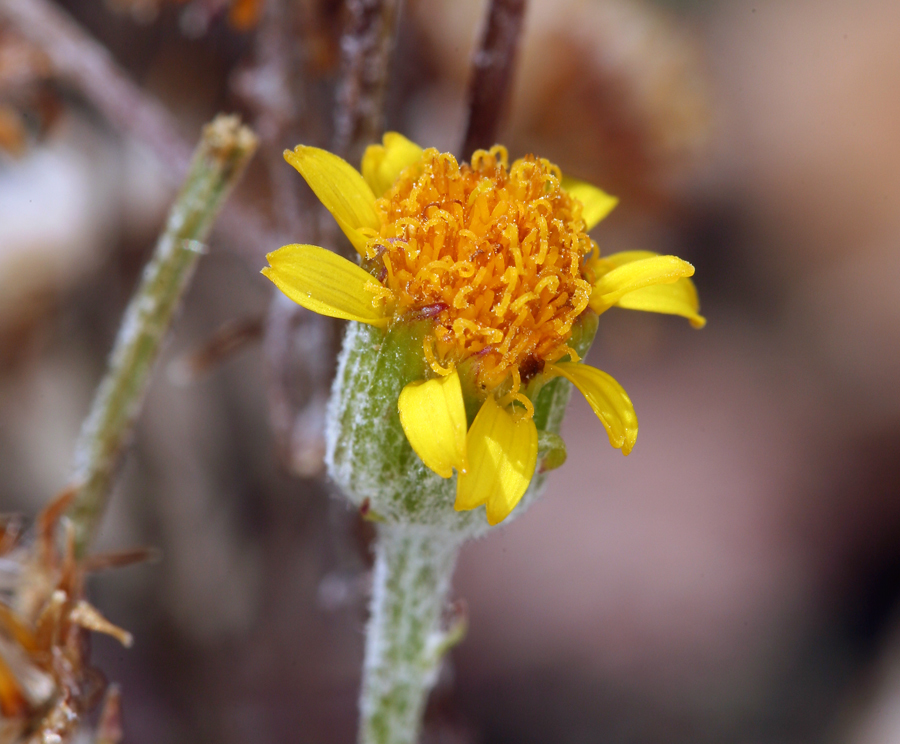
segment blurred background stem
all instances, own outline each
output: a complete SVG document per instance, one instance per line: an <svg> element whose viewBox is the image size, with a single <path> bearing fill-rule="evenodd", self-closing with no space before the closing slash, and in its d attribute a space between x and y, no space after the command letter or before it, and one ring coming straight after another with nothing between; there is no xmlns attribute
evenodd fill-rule
<svg viewBox="0 0 900 744"><path fill-rule="evenodd" d="M139 286L126 310L105 376L99 387L76 446L72 481L78 491L68 513L75 526L78 555L85 555L103 514L123 448L139 413L146 389L163 341L198 260L217 214L256 148L257 137L235 117L220 115L204 129L181 190L172 208L151 260L146 266Z"/></svg>
<svg viewBox="0 0 900 744"><path fill-rule="evenodd" d="M527 0L489 0L479 43L473 56L468 88L468 116L461 156L466 161L476 149L487 149L496 143L500 124L507 108L515 70L519 43L527 7Z"/></svg>
<svg viewBox="0 0 900 744"><path fill-rule="evenodd" d="M346 3L347 17L344 33L341 38L341 78L338 88L332 145L330 149L354 164L359 161L366 147L380 138L384 127L384 101L396 38L396 26L401 7L401 0L350 0Z"/></svg>

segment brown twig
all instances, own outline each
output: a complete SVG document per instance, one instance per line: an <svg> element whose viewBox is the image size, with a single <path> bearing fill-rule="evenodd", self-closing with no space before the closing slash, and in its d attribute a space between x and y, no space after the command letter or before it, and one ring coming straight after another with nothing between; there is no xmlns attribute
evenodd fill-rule
<svg viewBox="0 0 900 744"><path fill-rule="evenodd" d="M297 47L305 46L302 38L298 44L292 34L294 23L291 5L283 0L267 0L260 22L254 35L254 62L233 78L233 88L254 112L254 128L260 139L260 154L269 176L272 195L273 214L281 232L287 235L297 235L302 224L308 223L298 187L300 180L283 159L283 151L296 145L303 114L308 110L307 76Z"/></svg>
<svg viewBox="0 0 900 744"><path fill-rule="evenodd" d="M169 371L186 383L190 383L233 356L253 345L259 343L263 336L264 326L264 319L262 315L231 320L223 325L197 349L173 362Z"/></svg>
<svg viewBox="0 0 900 744"><path fill-rule="evenodd" d="M334 361L342 332L342 323L308 312L277 293L273 298L266 324L265 349L268 369L270 418L278 447L278 453L287 468L298 477L311 477L321 473L323 466L324 442L322 434L326 401L334 371ZM399 0L349 0L341 47L341 77L338 85L331 150L352 162L357 163L364 147L380 136L383 125L383 104L394 40ZM303 240L322 244L351 256L354 250L345 243L330 220L321 222L321 233L316 219L306 219L303 225ZM273 163L271 171L274 189L282 189L279 179L288 178L288 188L297 183L296 174ZM257 54L260 62L278 53L270 48ZM315 215L320 205L309 204L309 214Z"/></svg>
<svg viewBox="0 0 900 744"><path fill-rule="evenodd" d="M310 190L302 188L302 179L283 159L284 148L317 141L314 131L324 128L311 102L316 98L310 84L314 78L309 50L313 47L314 20L296 4L280 0L268 0L263 17L254 39L254 64L235 77L235 88L253 110L261 139L261 155L269 176L273 198L273 212L281 230L296 240L302 235L304 242L320 242L317 216L319 206ZM324 407L332 377L334 337L332 320L311 313L275 292L263 327L268 387L269 416L279 458L289 472L303 478L319 475L323 469L324 444L323 437Z"/></svg>
<svg viewBox="0 0 900 744"><path fill-rule="evenodd" d="M499 125L508 101L516 60L517 50L526 8L526 0L491 0L480 44L473 58L468 93L469 114L461 156L467 160L475 149L490 147L495 143Z"/></svg>
<svg viewBox="0 0 900 744"><path fill-rule="evenodd" d="M341 81L338 87L332 150L354 164L360 158L365 147L379 137L383 128L383 108L390 64L395 43L395 30L399 9L399 0L347 0L347 22L341 41L342 68Z"/></svg>

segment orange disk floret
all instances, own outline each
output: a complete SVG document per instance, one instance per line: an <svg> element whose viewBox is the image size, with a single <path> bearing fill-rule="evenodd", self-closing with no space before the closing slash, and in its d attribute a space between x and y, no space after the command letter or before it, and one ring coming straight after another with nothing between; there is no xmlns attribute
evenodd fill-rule
<svg viewBox="0 0 900 744"><path fill-rule="evenodd" d="M416 314L434 319L434 337L426 340L426 357L439 375L468 359L476 360L476 379L486 392L510 381L515 395L522 379L571 352L567 345L573 322L587 308L592 286L583 276L584 258L594 246L586 233L581 204L561 189L559 168L529 155L508 167L505 148L474 152L471 165L459 165L452 155L428 148L418 164L408 169L376 204L383 226L368 242L369 257L383 264L380 279L393 296L395 318Z"/></svg>

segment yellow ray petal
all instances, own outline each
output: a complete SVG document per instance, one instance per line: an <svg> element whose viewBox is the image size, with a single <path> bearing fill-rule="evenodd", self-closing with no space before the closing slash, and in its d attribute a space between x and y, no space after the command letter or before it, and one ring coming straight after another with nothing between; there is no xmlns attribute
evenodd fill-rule
<svg viewBox="0 0 900 744"><path fill-rule="evenodd" d="M487 521L494 526L505 519L523 496L533 476L537 459L538 433L531 417L513 415L497 404L493 397L489 396L482 406L473 423L467 438L469 472L458 475L457 492L455 506L456 510L471 510L482 504L487 504Z"/></svg>
<svg viewBox="0 0 900 744"><path fill-rule="evenodd" d="M638 431L638 422L631 400L618 382L605 372L587 365L568 362L559 362L545 367L544 375L551 377L561 375L573 383L584 396L606 429L612 446L620 449L626 455L630 453L635 443Z"/></svg>
<svg viewBox="0 0 900 744"><path fill-rule="evenodd" d="M396 132L386 132L383 137L383 145L374 144L367 147L362 160L361 169L362 174L376 196L381 197L396 182L403 170L419 161L423 153L423 148Z"/></svg>
<svg viewBox="0 0 900 744"><path fill-rule="evenodd" d="M677 257L669 255L663 256L641 251L635 251L600 258L591 263L591 267L595 274L595 280L591 294L590 307L599 314L619 302L626 294L654 285L676 283L679 279L694 275L694 266Z"/></svg>
<svg viewBox="0 0 900 744"><path fill-rule="evenodd" d="M694 283L688 278L684 277L671 284L660 284L633 291L622 296L615 304L620 307L630 309L678 315L688 318L694 328L702 328L707 320L699 314L699 300ZM598 275L617 267L643 259L656 257L660 255L649 251L628 251L605 256L597 262L595 268L599 268Z"/></svg>
<svg viewBox="0 0 900 744"><path fill-rule="evenodd" d="M590 230L610 213L618 203L619 199L584 181L564 176L561 182L562 187L569 195L578 199L583 204L583 217L587 230Z"/></svg>
<svg viewBox="0 0 900 744"><path fill-rule="evenodd" d="M360 255L365 253L366 239L359 228L379 229L380 222L374 207L375 195L360 173L340 157L322 149L299 145L292 151L286 150L283 157L302 175L318 198L330 212Z"/></svg>
<svg viewBox="0 0 900 744"><path fill-rule="evenodd" d="M450 375L435 379L410 383L401 391L398 401L400 421L408 440L425 465L443 478L450 478L454 467L460 472L466 471L466 433L467 421L459 374L455 369Z"/></svg>
<svg viewBox="0 0 900 744"><path fill-rule="evenodd" d="M656 257L661 255L655 252L643 250L632 250L619 252L602 256L599 260L604 267L605 271L642 259Z"/></svg>
<svg viewBox="0 0 900 744"><path fill-rule="evenodd" d="M359 266L319 246L293 244L281 248L267 255L270 266L262 269L262 273L293 301L308 309L323 315L381 326L386 325L388 321L387 312L383 303L376 305L375 301L385 290L376 280Z"/></svg>
<svg viewBox="0 0 900 744"><path fill-rule="evenodd" d="M683 316L688 319L694 328L701 328L706 324L706 320L699 312L699 302L696 289L690 278L683 278L671 284L662 284L643 288L626 294L619 299L616 305L622 308Z"/></svg>

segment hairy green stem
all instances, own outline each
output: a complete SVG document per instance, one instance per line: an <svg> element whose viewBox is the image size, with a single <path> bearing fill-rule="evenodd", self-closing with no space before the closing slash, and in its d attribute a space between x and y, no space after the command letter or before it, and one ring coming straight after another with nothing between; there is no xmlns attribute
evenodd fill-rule
<svg viewBox="0 0 900 744"><path fill-rule="evenodd" d="M461 538L440 528L415 525L381 524L378 529L370 619L367 630L361 704L360 744L414 744L418 739L427 696L437 680L442 656L461 634L444 630L442 620Z"/></svg>
<svg viewBox="0 0 900 744"><path fill-rule="evenodd" d="M76 494L68 513L75 527L77 552L80 556L87 550L104 511L122 450L140 410L146 388L163 341L198 260L217 214L256 148L257 137L235 117L221 115L205 127L181 190L177 197L151 259L145 268L141 281L125 313L108 365L107 372L98 389L76 446L72 481Z"/></svg>

